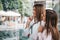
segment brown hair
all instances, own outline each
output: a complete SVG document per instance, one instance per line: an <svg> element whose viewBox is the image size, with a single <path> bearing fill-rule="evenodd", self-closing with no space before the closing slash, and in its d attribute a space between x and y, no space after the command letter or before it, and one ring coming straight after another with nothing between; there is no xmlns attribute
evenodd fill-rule
<svg viewBox="0 0 60 40"><path fill-rule="evenodd" d="M50 31L52 34L52 36L53 40L59 40L59 33L57 27L57 15L55 11L53 10L48 9L47 11L46 9L46 24L47 34L47 36Z"/></svg>
<svg viewBox="0 0 60 40"><path fill-rule="evenodd" d="M41 15L42 14L46 13L45 12L44 5L42 4L35 4L34 6L36 9L36 17L38 21L41 21L42 20Z"/></svg>

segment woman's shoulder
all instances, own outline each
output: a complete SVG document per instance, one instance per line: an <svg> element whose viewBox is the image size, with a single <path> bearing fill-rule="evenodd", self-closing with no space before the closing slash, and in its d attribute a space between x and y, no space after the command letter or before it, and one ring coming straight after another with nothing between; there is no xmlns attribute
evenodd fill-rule
<svg viewBox="0 0 60 40"><path fill-rule="evenodd" d="M50 31L47 35L47 30L45 29L42 34L43 38L46 40L52 40L52 35Z"/></svg>

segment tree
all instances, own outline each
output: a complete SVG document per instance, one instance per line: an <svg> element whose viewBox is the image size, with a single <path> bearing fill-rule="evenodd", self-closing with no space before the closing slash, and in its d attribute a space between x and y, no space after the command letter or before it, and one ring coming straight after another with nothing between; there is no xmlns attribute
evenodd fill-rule
<svg viewBox="0 0 60 40"><path fill-rule="evenodd" d="M18 4L17 0L1 0L1 1L3 5L3 10L7 11L8 10L13 10L18 9Z"/></svg>
<svg viewBox="0 0 60 40"><path fill-rule="evenodd" d="M18 10L21 15L24 15L22 14L23 12L23 4L21 0L18 0Z"/></svg>
<svg viewBox="0 0 60 40"><path fill-rule="evenodd" d="M3 9L1 0L0 1L0 10L2 10Z"/></svg>

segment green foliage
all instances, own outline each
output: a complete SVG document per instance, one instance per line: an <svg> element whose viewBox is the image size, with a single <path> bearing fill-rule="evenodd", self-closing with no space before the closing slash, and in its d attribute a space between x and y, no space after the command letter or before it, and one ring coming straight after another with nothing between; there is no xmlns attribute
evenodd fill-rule
<svg viewBox="0 0 60 40"><path fill-rule="evenodd" d="M18 4L17 0L1 0L1 1L3 5L3 10L13 10L18 9Z"/></svg>
<svg viewBox="0 0 60 40"><path fill-rule="evenodd" d="M24 15L22 14L23 8L22 1L20 0L18 0L18 10L21 15Z"/></svg>
<svg viewBox="0 0 60 40"><path fill-rule="evenodd" d="M0 0L0 9L2 9L6 11L9 10L13 10L14 11L18 10L21 15L29 16L27 15L32 12L30 11L31 9L30 8L32 7L30 2L27 0Z"/></svg>
<svg viewBox="0 0 60 40"><path fill-rule="evenodd" d="M31 16L26 13L23 14L28 17Z"/></svg>
<svg viewBox="0 0 60 40"><path fill-rule="evenodd" d="M0 1L0 10L4 9L3 8L2 5L1 0Z"/></svg>
<svg viewBox="0 0 60 40"><path fill-rule="evenodd" d="M23 8L21 0L0 0L0 9L4 8L2 9L6 11L9 10L14 10L18 9L19 13L22 14L22 10Z"/></svg>

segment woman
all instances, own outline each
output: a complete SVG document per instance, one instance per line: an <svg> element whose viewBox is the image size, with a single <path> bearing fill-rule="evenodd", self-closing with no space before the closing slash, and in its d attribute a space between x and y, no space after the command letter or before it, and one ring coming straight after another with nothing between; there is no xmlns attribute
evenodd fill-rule
<svg viewBox="0 0 60 40"><path fill-rule="evenodd" d="M43 20L41 14L45 15L45 9L43 4L35 4L33 8L33 19L28 21L30 22L30 24L28 23L30 26L27 27L30 28L32 30L29 38L31 40L37 40L38 30L38 29L40 26L41 24L42 26L41 21L45 23L45 20Z"/></svg>
<svg viewBox="0 0 60 40"><path fill-rule="evenodd" d="M57 27L57 15L55 11L53 10L46 10L46 25L44 30L42 34L42 40L59 40L59 33Z"/></svg>

